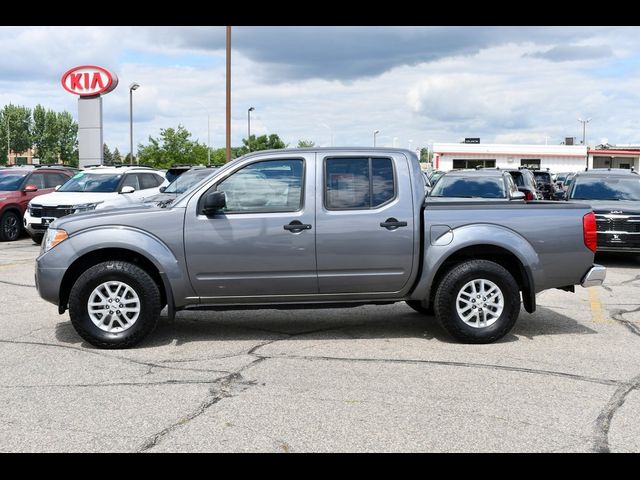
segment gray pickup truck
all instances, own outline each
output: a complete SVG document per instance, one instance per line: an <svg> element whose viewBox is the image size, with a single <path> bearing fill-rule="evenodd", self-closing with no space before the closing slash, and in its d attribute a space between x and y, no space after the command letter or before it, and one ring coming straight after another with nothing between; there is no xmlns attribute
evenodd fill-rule
<svg viewBox="0 0 640 480"><path fill-rule="evenodd" d="M465 343L490 343L509 333L519 314L521 301L528 312L535 311L536 293L553 287L572 291L575 285L600 286L607 270L593 263L596 246L596 223L590 206L559 202L459 202L425 203L424 183L416 154L405 149L317 148L255 152L236 159L188 190L168 207L134 208L76 214L56 220L48 229L36 267L36 284L42 298L57 305L61 314L68 308L72 324L83 339L101 348L125 348L137 344L155 328L162 309L167 305L169 319L182 309L321 308L407 302L415 311L434 315L454 338Z"/></svg>

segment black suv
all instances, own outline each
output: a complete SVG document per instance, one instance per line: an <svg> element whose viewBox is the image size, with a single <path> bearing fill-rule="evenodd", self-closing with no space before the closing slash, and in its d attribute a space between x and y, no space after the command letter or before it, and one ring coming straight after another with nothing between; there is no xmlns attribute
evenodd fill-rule
<svg viewBox="0 0 640 480"><path fill-rule="evenodd" d="M535 179L538 192L542 195L543 199L548 200L554 200L556 191L555 184L552 180L552 177L548 170L546 171L535 170L531 173L533 173Z"/></svg>
<svg viewBox="0 0 640 480"><path fill-rule="evenodd" d="M509 172L496 169L476 169L470 170L461 169L452 170L441 175L433 186L426 200L430 202L455 201L487 201L524 200L524 195L518 190Z"/></svg>
<svg viewBox="0 0 640 480"><path fill-rule="evenodd" d="M597 251L640 253L640 175L632 170L624 169L593 169L576 173L567 192L568 201L590 204L596 216L597 232Z"/></svg>

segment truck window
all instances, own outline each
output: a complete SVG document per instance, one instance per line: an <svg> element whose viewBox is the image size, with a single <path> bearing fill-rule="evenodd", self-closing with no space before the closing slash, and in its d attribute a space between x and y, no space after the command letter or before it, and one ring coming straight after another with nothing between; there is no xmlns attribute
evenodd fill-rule
<svg viewBox="0 0 640 480"><path fill-rule="evenodd" d="M217 185L217 190L225 192L227 205L225 211L229 213L288 212L298 211L302 206L303 160L299 159L290 160L270 160L253 163L237 171Z"/></svg>
<svg viewBox="0 0 640 480"><path fill-rule="evenodd" d="M325 162L325 207L330 210L357 209L367 209L376 208L392 200L395 196L395 188L393 164L390 158L328 158Z"/></svg>

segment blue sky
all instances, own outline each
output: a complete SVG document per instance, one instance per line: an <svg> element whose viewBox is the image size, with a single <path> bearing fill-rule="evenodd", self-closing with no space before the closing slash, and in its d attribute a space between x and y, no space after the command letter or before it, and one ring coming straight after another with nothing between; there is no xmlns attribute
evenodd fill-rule
<svg viewBox="0 0 640 480"><path fill-rule="evenodd" d="M276 133L293 146L302 138L321 144L352 145L372 145L374 130L380 130L377 144L414 148L437 142L456 142L465 137L480 137L483 143L559 143L566 136L582 137L577 117L592 118L586 133L590 144L607 141L621 144L640 143L636 110L640 102L640 29L633 27L234 27L232 67L232 143L237 146L246 135L247 109L252 105L252 134ZM38 103L77 115L77 99L62 89L59 76L73 65L98 64L117 73L121 85L104 97L105 142L124 153L128 152L128 85L135 80L142 86L134 94L134 143L146 143L148 135L157 136L161 128L183 125L205 144L207 140L207 116L211 124L211 146L224 146L225 78L224 27L0 27L0 51L4 52L0 70L0 105L11 102L32 107Z"/></svg>

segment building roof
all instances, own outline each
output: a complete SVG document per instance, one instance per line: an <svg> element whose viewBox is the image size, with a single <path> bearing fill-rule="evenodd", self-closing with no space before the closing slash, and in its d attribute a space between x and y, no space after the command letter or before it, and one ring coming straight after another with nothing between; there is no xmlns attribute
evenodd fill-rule
<svg viewBox="0 0 640 480"><path fill-rule="evenodd" d="M434 154L443 155L443 154L480 155L485 156L489 155L516 156L546 157L547 156L580 157L584 158L587 153L587 147L583 145L552 145L514 144L476 144L454 143L434 143L433 148Z"/></svg>

